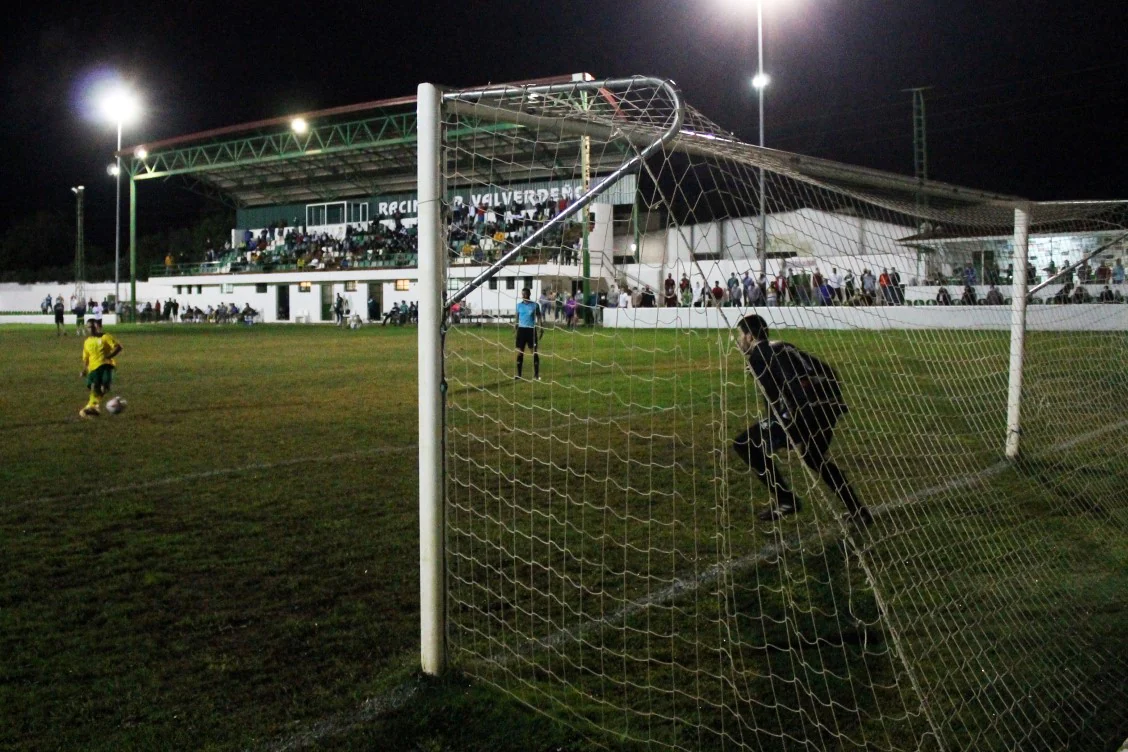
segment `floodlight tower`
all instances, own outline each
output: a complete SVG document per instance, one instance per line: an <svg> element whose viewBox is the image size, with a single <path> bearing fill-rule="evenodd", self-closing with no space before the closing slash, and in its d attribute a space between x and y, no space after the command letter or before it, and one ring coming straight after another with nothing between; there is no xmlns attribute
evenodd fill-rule
<svg viewBox="0 0 1128 752"><path fill-rule="evenodd" d="M759 145L762 149L765 145L764 102L764 91L770 82L770 77L764 72L763 49L763 33L762 12L763 0L757 0L757 50L758 54L757 71L751 82L758 94L759 124ZM767 244L764 170L759 168L759 198L760 230L759 254L760 264L760 273L766 276Z"/></svg>
<svg viewBox="0 0 1128 752"><path fill-rule="evenodd" d="M115 309L120 303L120 250L121 228L121 163L122 133L124 125L134 123L139 116L141 109L138 97L123 85L107 93L100 102L100 108L105 119L117 126L117 149L115 155L115 163L107 171L116 178L115 259Z"/></svg>
<svg viewBox="0 0 1128 752"><path fill-rule="evenodd" d="M74 268L75 284L75 298L80 301L85 299L84 278L84 186L79 185L70 189L76 196L76 238Z"/></svg>

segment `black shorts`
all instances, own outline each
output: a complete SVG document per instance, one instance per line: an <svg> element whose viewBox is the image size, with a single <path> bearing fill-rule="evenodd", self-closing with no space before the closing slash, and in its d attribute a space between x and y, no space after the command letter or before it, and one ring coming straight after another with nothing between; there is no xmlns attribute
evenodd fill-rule
<svg viewBox="0 0 1128 752"><path fill-rule="evenodd" d="M537 343L536 328L518 327L516 337L516 350L523 351L526 347L530 348L535 352L537 348Z"/></svg>
<svg viewBox="0 0 1128 752"><path fill-rule="evenodd" d="M56 312L55 315L55 320L54 318L56 324L65 324L64 318L64 314L60 312Z"/></svg>

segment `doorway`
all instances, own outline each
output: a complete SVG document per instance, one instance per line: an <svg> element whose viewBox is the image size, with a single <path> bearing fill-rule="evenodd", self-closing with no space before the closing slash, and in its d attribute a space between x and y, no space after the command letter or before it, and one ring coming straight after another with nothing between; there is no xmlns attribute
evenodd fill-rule
<svg viewBox="0 0 1128 752"><path fill-rule="evenodd" d="M334 296L334 285L331 283L324 283L320 285L321 311L320 321L329 321L334 320L333 310Z"/></svg>
<svg viewBox="0 0 1128 752"><path fill-rule="evenodd" d="M290 321L290 289L289 285L281 284L276 286L276 320L281 321Z"/></svg>
<svg viewBox="0 0 1128 752"><path fill-rule="evenodd" d="M383 283L367 283L367 294L367 317L369 321L380 321L383 314L382 297Z"/></svg>

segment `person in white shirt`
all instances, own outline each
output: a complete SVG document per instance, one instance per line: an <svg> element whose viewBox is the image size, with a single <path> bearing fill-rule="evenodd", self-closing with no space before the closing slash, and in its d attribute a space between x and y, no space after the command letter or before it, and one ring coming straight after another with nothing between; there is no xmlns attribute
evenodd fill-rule
<svg viewBox="0 0 1128 752"><path fill-rule="evenodd" d="M623 309L631 307L631 299L629 294L625 288L619 293L618 304L618 308L623 308Z"/></svg>
<svg viewBox="0 0 1128 752"><path fill-rule="evenodd" d="M830 289L831 297L832 301L843 302L843 291L844 279L842 274L836 268L832 268L832 273L827 280L827 284Z"/></svg>
<svg viewBox="0 0 1128 752"><path fill-rule="evenodd" d="M99 302L95 301L91 309L91 316L97 321L101 324L103 320L103 311L101 306Z"/></svg>

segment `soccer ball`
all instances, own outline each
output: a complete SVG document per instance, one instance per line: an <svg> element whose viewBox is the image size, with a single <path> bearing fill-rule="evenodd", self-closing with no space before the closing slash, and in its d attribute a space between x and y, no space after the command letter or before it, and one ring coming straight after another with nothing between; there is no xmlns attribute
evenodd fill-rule
<svg viewBox="0 0 1128 752"><path fill-rule="evenodd" d="M125 410L127 406L127 401L119 396L115 396L106 402L105 406L107 411L112 414L118 414Z"/></svg>

